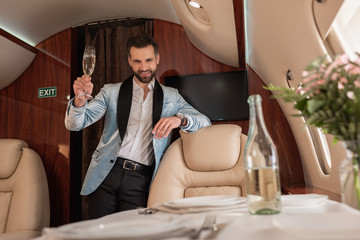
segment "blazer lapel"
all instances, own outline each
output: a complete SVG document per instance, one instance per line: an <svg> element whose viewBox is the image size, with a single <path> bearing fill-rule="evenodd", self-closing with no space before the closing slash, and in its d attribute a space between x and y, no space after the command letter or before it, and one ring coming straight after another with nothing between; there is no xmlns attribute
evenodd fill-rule
<svg viewBox="0 0 360 240"><path fill-rule="evenodd" d="M154 90L153 97L153 128L155 125L160 119L162 111L163 103L163 92L162 88L156 79L155 80Z"/></svg>
<svg viewBox="0 0 360 240"><path fill-rule="evenodd" d="M121 139L122 140L123 140L126 130L128 122L130 111L130 110L132 103L133 82L133 76L131 76L123 82L123 83L120 87L118 99L117 114L117 119L119 132Z"/></svg>
<svg viewBox="0 0 360 240"><path fill-rule="evenodd" d="M119 133L122 141L123 140L126 130L130 113L132 102L133 77L131 76L123 82L123 83L120 87L118 99L117 114L117 118ZM163 104L163 91L160 85L156 79L155 80L153 98L153 114L152 119L153 121L152 126L154 127L156 123L160 120Z"/></svg>

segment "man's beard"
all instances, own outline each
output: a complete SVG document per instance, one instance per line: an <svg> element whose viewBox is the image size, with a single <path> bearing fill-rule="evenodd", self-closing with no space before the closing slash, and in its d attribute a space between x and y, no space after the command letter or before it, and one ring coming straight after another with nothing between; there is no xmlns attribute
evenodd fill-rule
<svg viewBox="0 0 360 240"><path fill-rule="evenodd" d="M142 71L134 72L134 74L139 81L145 84L151 82L152 78L153 79L157 72L157 68L155 69L153 70L155 71L151 71L150 69L150 75L148 76L144 76L140 75L140 72Z"/></svg>

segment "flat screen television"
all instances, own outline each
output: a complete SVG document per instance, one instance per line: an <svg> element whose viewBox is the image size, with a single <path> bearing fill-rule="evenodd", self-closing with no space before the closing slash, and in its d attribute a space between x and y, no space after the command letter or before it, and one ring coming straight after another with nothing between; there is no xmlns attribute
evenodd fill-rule
<svg viewBox="0 0 360 240"><path fill-rule="evenodd" d="M247 70L241 71L226 72L216 73L201 74L172 76L166 76L164 79L164 85L176 88L188 103L190 104L202 113L208 116L211 121L226 121L249 120L249 109L247 101L248 95L248 79Z"/></svg>

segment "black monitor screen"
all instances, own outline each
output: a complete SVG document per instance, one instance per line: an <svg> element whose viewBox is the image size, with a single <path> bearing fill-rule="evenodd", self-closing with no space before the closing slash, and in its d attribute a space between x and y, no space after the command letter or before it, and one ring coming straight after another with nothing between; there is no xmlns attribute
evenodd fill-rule
<svg viewBox="0 0 360 240"><path fill-rule="evenodd" d="M177 88L186 101L202 113L208 116L211 121L224 121L249 120L249 109L247 101L248 95L248 84L247 71L226 72L177 76L167 76L164 78L166 86Z"/></svg>

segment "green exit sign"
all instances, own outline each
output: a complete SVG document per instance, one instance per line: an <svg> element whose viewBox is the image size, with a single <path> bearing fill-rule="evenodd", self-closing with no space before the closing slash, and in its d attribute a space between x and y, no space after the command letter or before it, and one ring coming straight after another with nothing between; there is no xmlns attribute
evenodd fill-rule
<svg viewBox="0 0 360 240"><path fill-rule="evenodd" d="M57 89L55 85L54 87L50 87L38 88L38 98L42 98L55 97L57 96Z"/></svg>

